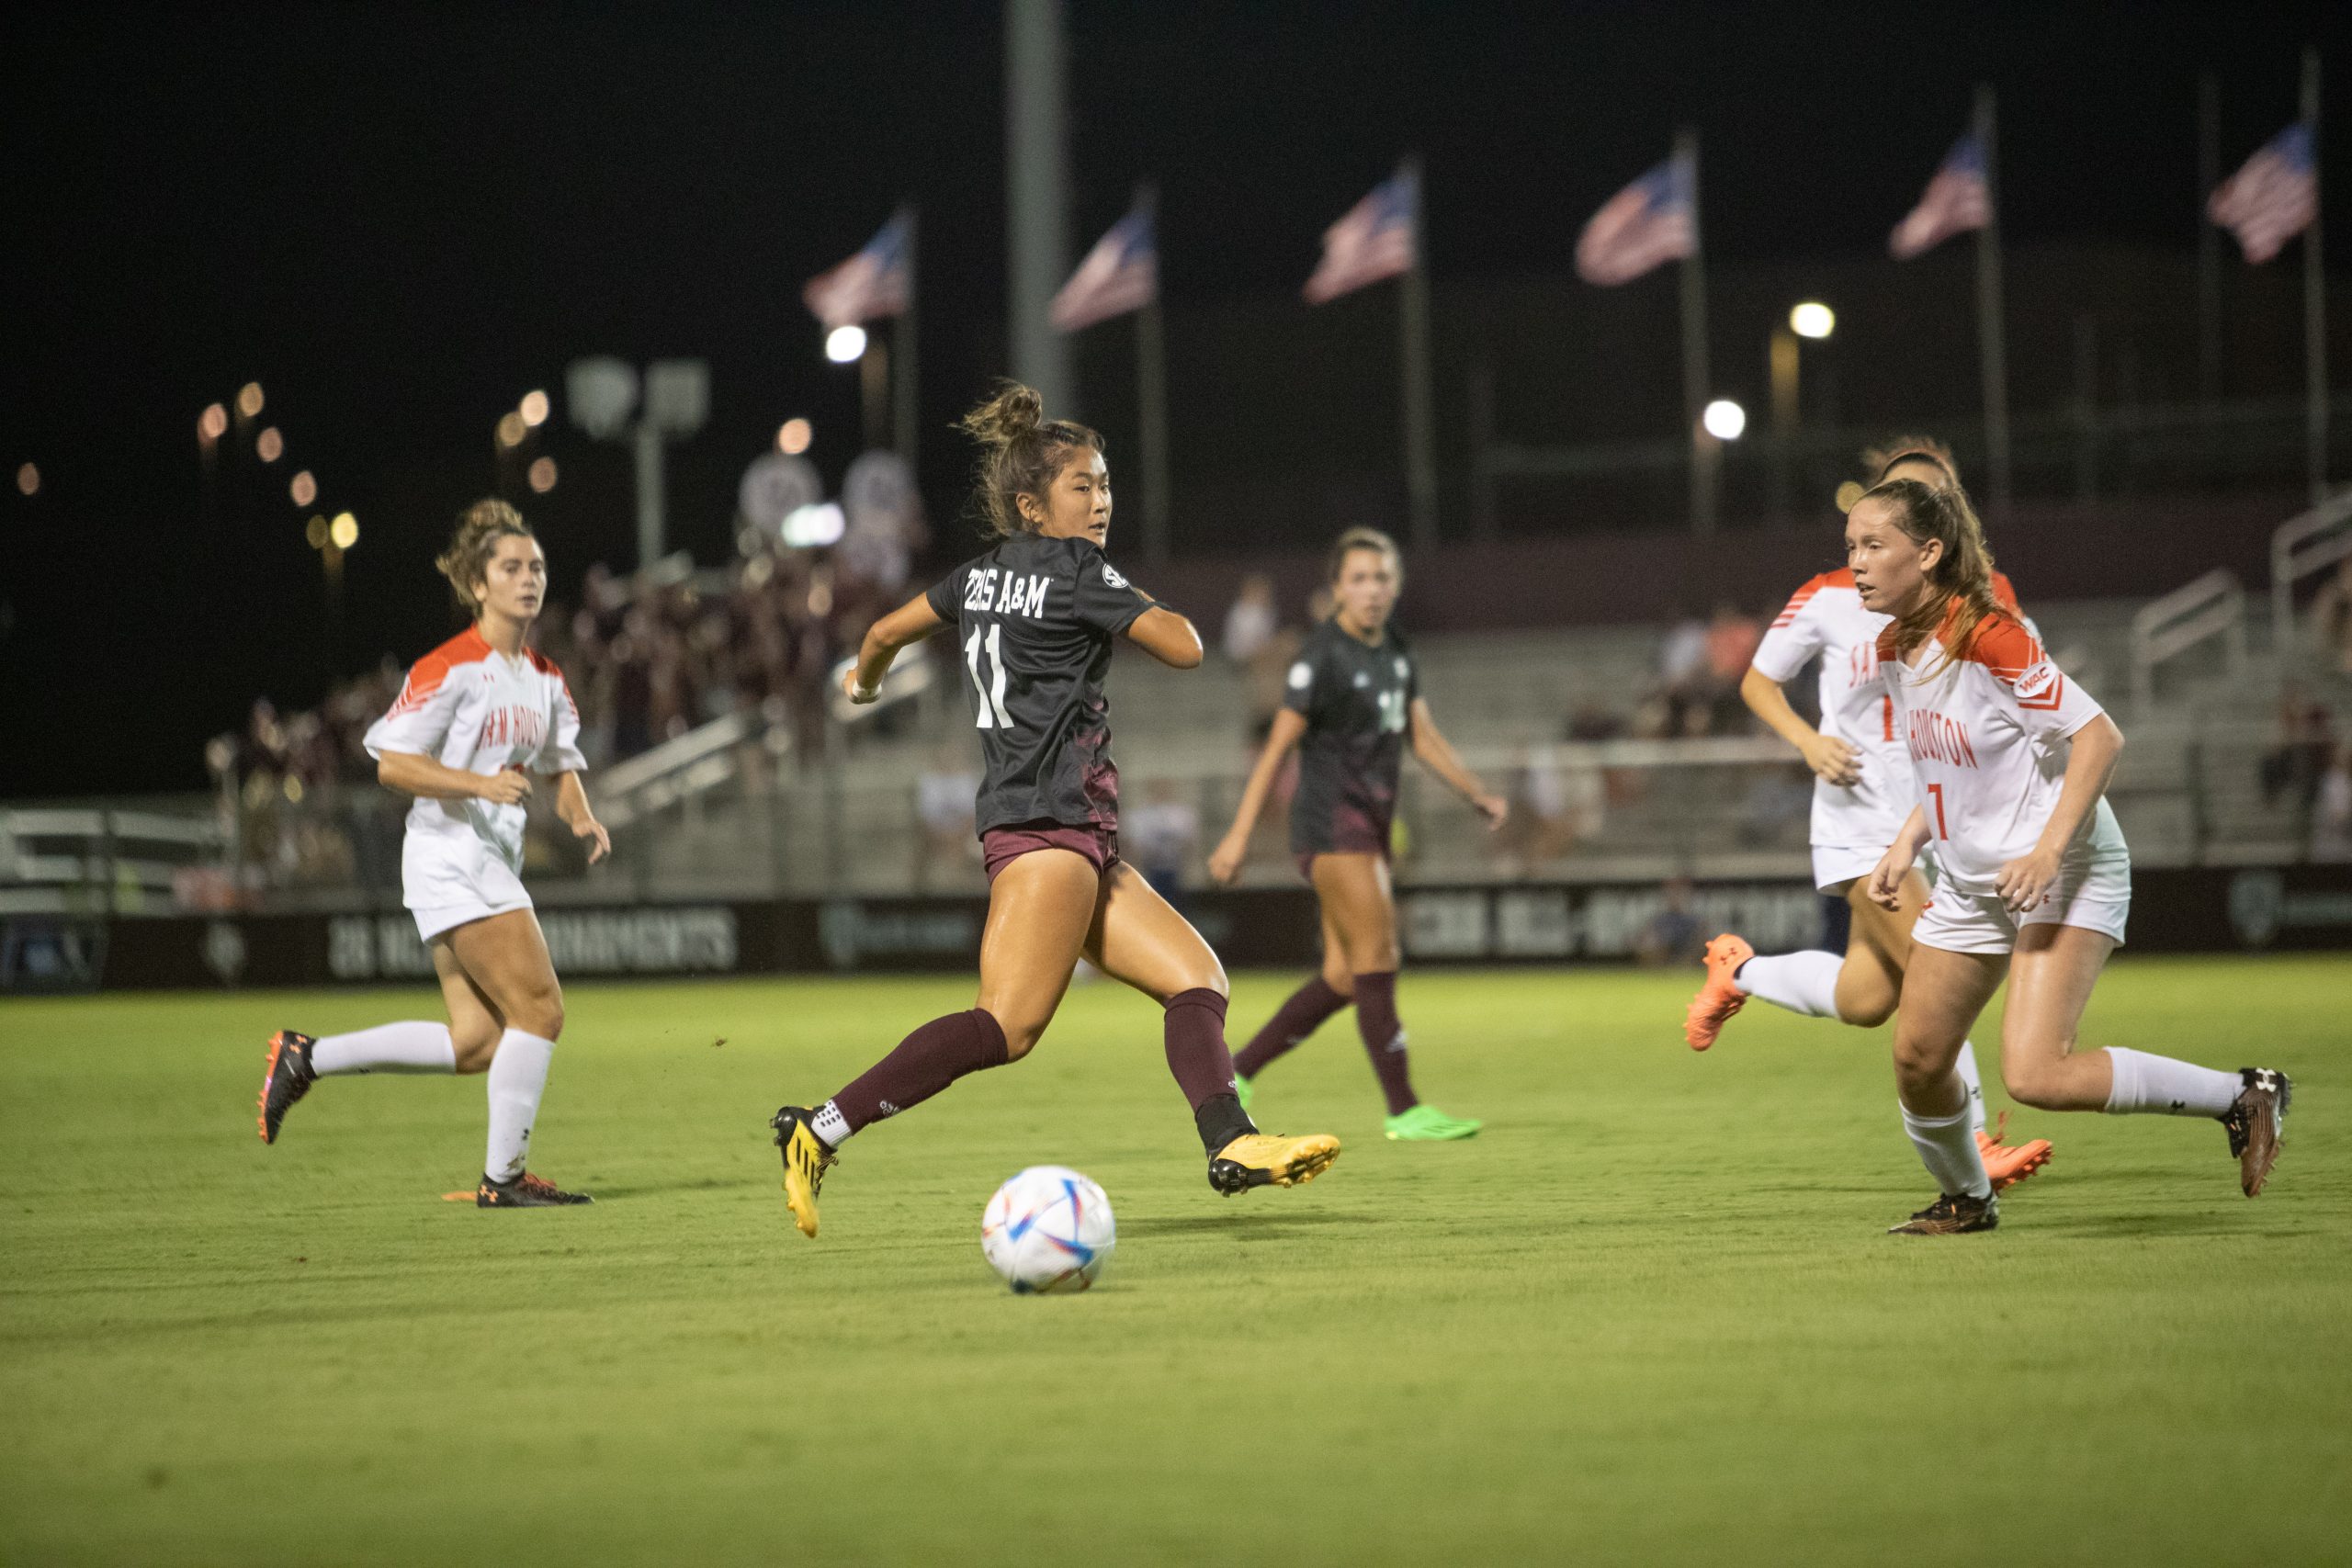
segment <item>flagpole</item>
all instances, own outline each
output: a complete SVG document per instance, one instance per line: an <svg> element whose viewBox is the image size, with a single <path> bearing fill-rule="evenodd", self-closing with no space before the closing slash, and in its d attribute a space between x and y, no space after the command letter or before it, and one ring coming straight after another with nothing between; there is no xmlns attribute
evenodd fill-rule
<svg viewBox="0 0 2352 1568"><path fill-rule="evenodd" d="M2303 53L2300 113L2309 131L2312 170L2313 209L2310 223L2303 232L2305 334L2307 370L2307 468L2311 496L2314 505L2324 500L2327 488L2328 423L2328 387L2325 351L2325 303L2322 245L2322 209L2320 134L2320 62L2317 49L2307 47Z"/></svg>
<svg viewBox="0 0 2352 1568"><path fill-rule="evenodd" d="M1167 562L1170 550L1167 379L1163 320L1157 284L1149 298L1136 312L1136 352L1138 380L1139 456L1142 472L1144 554L1148 562L1156 567ZM1159 253L1156 186L1148 184L1138 187L1134 206L1148 218L1153 237L1155 265Z"/></svg>
<svg viewBox="0 0 2352 1568"><path fill-rule="evenodd" d="M1705 431L1702 421L1709 379L1702 235L1698 173L1699 140L1696 131L1687 128L1677 132L1673 157L1688 171L1691 245L1680 263L1680 315L1686 429L1691 445L1690 499L1691 527L1695 534L1711 535L1715 529L1720 443Z"/></svg>
<svg viewBox="0 0 2352 1568"><path fill-rule="evenodd" d="M2219 164L2220 90L2217 77L2208 73L2199 79L2198 163L2198 303L2199 390L2202 401L2211 409L2219 400L2221 389L2220 228L2205 217L2205 205L2220 180Z"/></svg>
<svg viewBox="0 0 2352 1568"><path fill-rule="evenodd" d="M1997 516L2007 513L2011 497L2011 457L2007 381L1995 90L1988 83L1976 87L1973 127L1984 162L1987 220L1977 235L1977 301L1984 432L1987 453L1991 509Z"/></svg>
<svg viewBox="0 0 2352 1568"><path fill-rule="evenodd" d="M906 302L892 329L893 357L892 380L894 427L893 448L911 472L916 462L919 423L919 389L916 352L918 299L918 209L911 203L903 208Z"/></svg>
<svg viewBox="0 0 2352 1568"><path fill-rule="evenodd" d="M1411 265L1400 280L1400 305L1402 403L1411 539L1417 549L1432 548L1438 542L1430 308L1426 265L1426 240L1421 159L1416 154L1405 159L1402 171L1413 193Z"/></svg>

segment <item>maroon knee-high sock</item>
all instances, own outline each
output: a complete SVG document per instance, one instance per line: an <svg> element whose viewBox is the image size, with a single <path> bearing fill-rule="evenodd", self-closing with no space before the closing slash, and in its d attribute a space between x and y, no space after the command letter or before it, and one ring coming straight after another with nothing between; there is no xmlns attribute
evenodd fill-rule
<svg viewBox="0 0 2352 1568"><path fill-rule="evenodd" d="M1004 1065L1010 1060L1007 1042L999 1022L989 1012L977 1009L932 1020L910 1033L887 1055L831 1099L854 1133L875 1121L899 1113L942 1091L957 1078L976 1071Z"/></svg>
<svg viewBox="0 0 2352 1568"><path fill-rule="evenodd" d="M1395 992L1396 975L1393 972L1357 975L1353 979L1359 1032L1385 1098L1389 1115L1400 1114L1419 1103L1408 1077L1406 1032L1397 1013Z"/></svg>
<svg viewBox="0 0 2352 1568"><path fill-rule="evenodd" d="M1319 973L1293 993L1234 1060L1236 1069L1245 1077L1255 1077L1266 1066L1306 1039L1321 1022L1350 1004L1351 995L1333 988Z"/></svg>
<svg viewBox="0 0 2352 1568"><path fill-rule="evenodd" d="M1223 1032L1228 998L1208 988L1194 988L1178 994L1167 1002L1164 1021L1165 1052L1170 1069L1193 1108L1204 1147L1214 1153L1234 1138L1257 1130L1239 1106L1233 1081L1235 1068Z"/></svg>

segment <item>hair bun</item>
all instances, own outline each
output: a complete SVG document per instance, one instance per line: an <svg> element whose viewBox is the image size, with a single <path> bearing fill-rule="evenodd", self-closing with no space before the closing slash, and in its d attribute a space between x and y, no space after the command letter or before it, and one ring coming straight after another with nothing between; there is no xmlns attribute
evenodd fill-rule
<svg viewBox="0 0 2352 1568"><path fill-rule="evenodd" d="M993 396L965 416L958 425L967 434L988 445L1002 447L1036 434L1044 425L1042 395L1033 388L1009 380L1001 383Z"/></svg>

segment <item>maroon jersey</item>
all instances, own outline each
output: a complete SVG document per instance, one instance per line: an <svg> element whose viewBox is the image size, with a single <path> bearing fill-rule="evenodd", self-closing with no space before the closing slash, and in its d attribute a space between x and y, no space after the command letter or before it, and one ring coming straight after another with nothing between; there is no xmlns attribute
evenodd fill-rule
<svg viewBox="0 0 2352 1568"><path fill-rule="evenodd" d="M1418 674L1408 648L1394 629L1385 628L1379 643L1369 645L1341 630L1335 617L1314 629L1288 674L1284 705L1307 719L1291 819L1292 851L1300 856L1330 852L1387 852L1411 705L1418 694Z"/></svg>
<svg viewBox="0 0 2352 1568"><path fill-rule="evenodd" d="M984 774L975 803L978 830L1034 822L1116 828L1117 785L1103 685L1114 639L1154 603L1116 571L1090 539L1019 535L959 567L926 594L933 610L954 626L983 754Z"/></svg>

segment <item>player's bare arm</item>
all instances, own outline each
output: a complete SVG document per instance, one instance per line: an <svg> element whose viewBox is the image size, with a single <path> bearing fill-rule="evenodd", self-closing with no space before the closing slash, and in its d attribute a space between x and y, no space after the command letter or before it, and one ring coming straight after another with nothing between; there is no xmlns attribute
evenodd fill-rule
<svg viewBox="0 0 2352 1568"><path fill-rule="evenodd" d="M1173 668L1187 670L1196 668L1203 660L1203 645L1197 630L1188 617L1157 604L1136 619L1125 631L1126 637L1160 662Z"/></svg>
<svg viewBox="0 0 2352 1568"><path fill-rule="evenodd" d="M611 853L609 831L595 818L587 799L581 774L566 771L559 776L555 811L577 838L591 840L588 863L596 864Z"/></svg>
<svg viewBox="0 0 2352 1568"><path fill-rule="evenodd" d="M1902 889L1929 833L1924 808L1916 805L1871 877L1868 893L1872 902L1888 910L1899 912L1902 906Z"/></svg>
<svg viewBox="0 0 2352 1568"><path fill-rule="evenodd" d="M1741 681L1740 694L1744 703L1769 728L1798 750L1810 769L1820 778L1834 785L1849 785L1860 780L1861 761L1860 750L1839 738L1823 735L1798 714L1787 699L1781 684L1751 666Z"/></svg>
<svg viewBox="0 0 2352 1568"><path fill-rule="evenodd" d="M2059 799L2034 848L2028 854L2003 863L1995 886L2011 910L2019 912L2035 908L2056 882L2064 855L2089 825L2098 804L2111 779L2124 742L2121 732L2109 716L2101 712L2070 737L2068 763Z"/></svg>
<svg viewBox="0 0 2352 1568"><path fill-rule="evenodd" d="M1508 799L1491 791L1461 760L1458 753L1435 723L1426 699L1416 697L1409 707L1411 750L1415 757L1479 813L1489 830L1501 828L1508 815Z"/></svg>
<svg viewBox="0 0 2352 1568"><path fill-rule="evenodd" d="M1286 707L1276 711L1267 740L1249 777L1232 825L1208 861L1208 871L1218 884L1230 884L1246 858L1249 841L1283 761L1305 735L1308 722L1303 714Z"/></svg>
<svg viewBox="0 0 2352 1568"><path fill-rule="evenodd" d="M923 595L919 595L873 624L865 635L858 658L843 677L844 691L852 702L862 705L876 701L882 682L898 652L930 637L946 624Z"/></svg>
<svg viewBox="0 0 2352 1568"><path fill-rule="evenodd" d="M387 750L379 761L379 781L388 789L415 797L444 800L477 798L496 804L514 805L526 802L534 791L529 777L519 769L506 769L489 776L448 766L422 754Z"/></svg>

